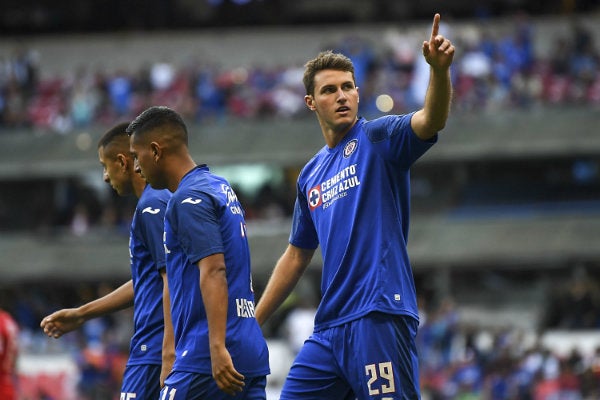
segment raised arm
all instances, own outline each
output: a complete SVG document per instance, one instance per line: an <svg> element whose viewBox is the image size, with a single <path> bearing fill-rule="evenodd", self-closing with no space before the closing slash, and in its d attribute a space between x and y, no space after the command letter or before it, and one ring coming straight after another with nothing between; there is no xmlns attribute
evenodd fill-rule
<svg viewBox="0 0 600 400"><path fill-rule="evenodd" d="M415 113L411 120L411 125L417 136L424 140L430 139L438 132L444 128L449 114L452 94L452 88L450 76L450 66L453 60L455 49L451 42L446 38L439 34L440 15L435 13L431 34L429 40L423 42L422 51L424 57L426 61L430 66L430 78L423 108Z"/></svg>
<svg viewBox="0 0 600 400"><path fill-rule="evenodd" d="M256 307L255 314L257 321L261 325L270 317L290 294L309 264L314 254L315 250L309 249L303 249L289 244L285 251L277 263L266 287Z"/></svg>
<svg viewBox="0 0 600 400"><path fill-rule="evenodd" d="M40 325L46 335L50 337L59 338L64 334L79 328L82 324L91 319L109 314L132 306L134 299L134 292L132 279L106 295L76 308L61 309L43 318Z"/></svg>

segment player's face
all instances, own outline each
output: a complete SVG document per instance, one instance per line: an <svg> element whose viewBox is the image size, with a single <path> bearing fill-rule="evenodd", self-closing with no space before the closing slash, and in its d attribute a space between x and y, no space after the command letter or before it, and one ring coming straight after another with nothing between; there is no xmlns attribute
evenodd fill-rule
<svg viewBox="0 0 600 400"><path fill-rule="evenodd" d="M138 138L135 133L130 136L130 149L134 162L134 172L140 174L154 189L163 189L167 187L161 182L163 181L159 170L157 167L155 160L155 153L150 143L142 138Z"/></svg>
<svg viewBox="0 0 600 400"><path fill-rule="evenodd" d="M307 95L305 99L309 108L316 112L321 124L335 131L342 131L348 129L356 120L358 112L359 95L353 79L352 73L347 71L331 70L323 70L316 73L314 79L315 87L313 95Z"/></svg>
<svg viewBox="0 0 600 400"><path fill-rule="evenodd" d="M105 149L104 147L100 147L98 150L99 161L103 168L103 180L107 183L121 196L125 196L132 193L132 186L127 163L131 161L124 154Z"/></svg>

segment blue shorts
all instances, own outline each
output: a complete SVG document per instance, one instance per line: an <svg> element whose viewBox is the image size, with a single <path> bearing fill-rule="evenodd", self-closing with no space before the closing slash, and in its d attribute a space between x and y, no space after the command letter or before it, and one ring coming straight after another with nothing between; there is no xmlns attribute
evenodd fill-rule
<svg viewBox="0 0 600 400"><path fill-rule="evenodd" d="M244 384L243 391L233 396L227 394L218 388L216 382L211 375L202 375L197 373L185 372L171 372L165 381L165 386L161 389L159 400L262 400L266 400L266 376L254 377L246 377Z"/></svg>
<svg viewBox="0 0 600 400"><path fill-rule="evenodd" d="M418 321L410 317L376 313L371 313L364 317L345 324L313 333L305 343L294 361L283 387L280 400L303 399L319 400L348 399L411 400L420 399L417 351L415 341L418 325Z"/></svg>
<svg viewBox="0 0 600 400"><path fill-rule="evenodd" d="M145 399L156 399L160 391L160 381L161 365L147 365L135 365L127 366L124 373L120 396L120 400Z"/></svg>

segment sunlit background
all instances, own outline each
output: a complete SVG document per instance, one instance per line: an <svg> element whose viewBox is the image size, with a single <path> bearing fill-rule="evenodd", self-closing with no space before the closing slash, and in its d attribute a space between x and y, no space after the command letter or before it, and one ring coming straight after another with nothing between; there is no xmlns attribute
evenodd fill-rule
<svg viewBox="0 0 600 400"><path fill-rule="evenodd" d="M259 298L274 264L286 246L298 171L324 143L316 119L303 105L302 64L325 48L343 52L354 60L362 115L368 118L420 108L429 73L420 53L421 42L429 37L434 12L442 13L441 33L452 40L457 49L452 71L454 95L451 117L437 144L412 169L412 208L409 247L419 298L421 325L418 338L423 399L600 399L600 42L600 1L567 0L424 1L394 0L239 0L53 1L3 0L0 18L0 290L2 305L20 324L19 388L21 400L116 400L132 327L131 310L88 322L83 329L56 340L46 338L38 327L42 317L57 309L76 306L109 292L130 278L127 239L135 198L119 198L103 180L95 149L100 134L118 122L129 120L150 105L168 105L183 115L191 133L190 144L194 159L231 180L245 209L252 254L255 292ZM321 258L317 255L294 294L264 328L271 352L268 398L275 399L297 347L309 333L319 293Z"/></svg>

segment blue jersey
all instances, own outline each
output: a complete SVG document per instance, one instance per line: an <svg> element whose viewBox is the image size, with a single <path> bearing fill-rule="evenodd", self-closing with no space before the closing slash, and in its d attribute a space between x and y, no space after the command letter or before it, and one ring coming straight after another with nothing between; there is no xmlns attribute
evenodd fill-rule
<svg viewBox="0 0 600 400"><path fill-rule="evenodd" d="M212 375L209 346L207 317L199 285L199 261L208 256L219 253L224 253L228 287L228 309L226 333L226 347L231 355L235 369L249 377L269 374L267 345L254 315L254 296L252 288L250 257L243 210L234 192L226 180L210 173L206 165L195 168L184 176L169 202L165 217L165 248L176 349L176 359L172 370Z"/></svg>
<svg viewBox="0 0 600 400"><path fill-rule="evenodd" d="M297 247L315 249L320 243L323 259L323 269L321 287L322 299L315 317L315 331L346 323L375 311L418 318L414 281L407 251L410 203L409 180L409 168L437 140L437 136L429 141L422 141L415 134L410 125L412 114L381 117L372 121L360 119L335 148L324 147L308 162L299 175L297 186L297 196L289 243Z"/></svg>
<svg viewBox="0 0 600 400"><path fill-rule="evenodd" d="M132 279L134 288L134 332L130 345L130 356L127 365L154 364L162 364L162 346L164 327L164 318L162 305L163 283L159 270L165 267L165 260L162 240L164 215L168 201L172 194L167 190L156 190L147 185L138 201L131 225L129 247Z"/></svg>

